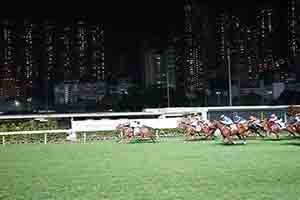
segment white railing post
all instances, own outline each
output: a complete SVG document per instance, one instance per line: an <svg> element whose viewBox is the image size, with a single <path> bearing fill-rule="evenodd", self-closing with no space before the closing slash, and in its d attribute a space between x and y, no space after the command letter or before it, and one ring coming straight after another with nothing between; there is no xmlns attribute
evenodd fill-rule
<svg viewBox="0 0 300 200"><path fill-rule="evenodd" d="M86 143L86 132L84 132L84 143Z"/></svg>
<svg viewBox="0 0 300 200"><path fill-rule="evenodd" d="M45 133L44 136L44 144L47 144L47 133Z"/></svg>
<svg viewBox="0 0 300 200"><path fill-rule="evenodd" d="M286 124L287 120L287 114L288 113L284 112L284 121Z"/></svg>
<svg viewBox="0 0 300 200"><path fill-rule="evenodd" d="M5 136L3 134L2 139L2 143L4 147L5 145Z"/></svg>

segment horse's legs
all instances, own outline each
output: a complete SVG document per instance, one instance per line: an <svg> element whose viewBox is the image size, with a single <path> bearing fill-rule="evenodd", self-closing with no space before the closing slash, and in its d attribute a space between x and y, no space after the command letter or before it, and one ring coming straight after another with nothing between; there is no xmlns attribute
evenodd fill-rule
<svg viewBox="0 0 300 200"><path fill-rule="evenodd" d="M260 133L257 129L253 129L256 134L263 138L266 137Z"/></svg>
<svg viewBox="0 0 300 200"><path fill-rule="evenodd" d="M229 143L230 144L234 144L233 140L231 139L233 138L231 138L229 133L224 133L222 134L224 138L223 142L226 138Z"/></svg>
<svg viewBox="0 0 300 200"><path fill-rule="evenodd" d="M279 134L280 133L276 132L276 138L279 139Z"/></svg>
<svg viewBox="0 0 300 200"><path fill-rule="evenodd" d="M192 130L190 133L192 137L192 140L195 140L196 135L196 131Z"/></svg>
<svg viewBox="0 0 300 200"><path fill-rule="evenodd" d="M271 133L273 133L276 137L276 139L279 139L279 133L277 131L273 131L272 129Z"/></svg>
<svg viewBox="0 0 300 200"><path fill-rule="evenodd" d="M119 133L119 140L116 142L120 143L123 142L124 132L124 130L121 130Z"/></svg>
<svg viewBox="0 0 300 200"><path fill-rule="evenodd" d="M236 135L241 141L243 139L242 135L239 133L237 133Z"/></svg>
<svg viewBox="0 0 300 200"><path fill-rule="evenodd" d="M183 134L186 139L188 136L188 130L186 129L184 129L184 133Z"/></svg>
<svg viewBox="0 0 300 200"><path fill-rule="evenodd" d="M233 140L232 139L228 133L227 140L228 140L230 144L234 144Z"/></svg>
<svg viewBox="0 0 300 200"><path fill-rule="evenodd" d="M293 127L288 127L287 130L289 133L288 137L289 136L292 136L290 135L296 136L292 128Z"/></svg>
<svg viewBox="0 0 300 200"><path fill-rule="evenodd" d="M156 143L156 138L155 134L153 134L149 129L148 134L153 143Z"/></svg>
<svg viewBox="0 0 300 200"><path fill-rule="evenodd" d="M206 139L212 139L212 133L211 132L213 131L209 130L205 135Z"/></svg>
<svg viewBox="0 0 300 200"><path fill-rule="evenodd" d="M296 131L295 131L299 136L300 134L300 128L296 128Z"/></svg>

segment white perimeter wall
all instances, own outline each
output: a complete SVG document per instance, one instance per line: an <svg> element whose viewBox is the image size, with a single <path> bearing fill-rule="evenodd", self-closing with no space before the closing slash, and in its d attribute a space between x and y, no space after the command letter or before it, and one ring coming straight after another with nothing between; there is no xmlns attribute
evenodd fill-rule
<svg viewBox="0 0 300 200"><path fill-rule="evenodd" d="M158 129L167 128L176 128L177 124L177 121L181 118L179 117L177 118L156 119L129 119L131 120L125 119L121 119L111 120L107 119L99 120L88 120L76 121L72 121L72 129L75 131L106 131L115 130L116 126L120 124L120 123L124 123L130 121L140 121L142 125L146 125L151 127L154 128L160 128Z"/></svg>

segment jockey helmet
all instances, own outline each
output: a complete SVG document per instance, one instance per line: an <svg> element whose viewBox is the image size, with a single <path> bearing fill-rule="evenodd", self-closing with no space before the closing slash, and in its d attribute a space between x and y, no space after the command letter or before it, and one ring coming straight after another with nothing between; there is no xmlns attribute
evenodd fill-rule
<svg viewBox="0 0 300 200"><path fill-rule="evenodd" d="M273 113L273 115L272 113L270 117L275 117L277 116Z"/></svg>
<svg viewBox="0 0 300 200"><path fill-rule="evenodd" d="M224 118L226 116L224 114L220 116L220 118Z"/></svg>
<svg viewBox="0 0 300 200"><path fill-rule="evenodd" d="M298 114L295 114L295 116L300 116L300 113L296 113Z"/></svg>

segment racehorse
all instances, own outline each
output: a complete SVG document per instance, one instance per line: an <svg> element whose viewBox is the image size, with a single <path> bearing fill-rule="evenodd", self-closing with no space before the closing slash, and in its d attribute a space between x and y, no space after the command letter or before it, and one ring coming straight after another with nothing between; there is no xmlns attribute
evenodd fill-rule
<svg viewBox="0 0 300 200"><path fill-rule="evenodd" d="M273 133L276 137L278 140L279 138L279 134L281 130L279 126L274 122L269 122L266 118L262 123L263 128L264 128L267 133L267 135L269 135Z"/></svg>
<svg viewBox="0 0 300 200"><path fill-rule="evenodd" d="M296 133L298 133L300 136L300 123L299 122L293 125L294 129L295 127Z"/></svg>
<svg viewBox="0 0 300 200"><path fill-rule="evenodd" d="M158 135L155 135L154 130L154 129L148 126L143 125L142 127L139 127L138 137L139 135L141 139L151 139L153 143L154 142L155 143L157 141L158 137Z"/></svg>
<svg viewBox="0 0 300 200"><path fill-rule="evenodd" d="M221 134L223 137L223 142L225 142L226 138L230 144L234 144L233 140L232 140L231 136L234 136L235 135L239 137L239 139L243 140L244 145L246 142L245 138L246 138L243 131L233 131L228 127L227 127L220 122L216 120L215 119L212 123L215 128L220 130Z"/></svg>
<svg viewBox="0 0 300 200"><path fill-rule="evenodd" d="M239 135L244 138L247 137L247 133L249 129L247 125L242 123L238 123L236 124L237 130L233 130L233 132L237 131L237 135Z"/></svg>
<svg viewBox="0 0 300 200"><path fill-rule="evenodd" d="M298 123L290 122L286 122L285 125L286 129L289 133L289 135L291 135L295 136L297 135L295 134L300 135L300 124Z"/></svg>
<svg viewBox="0 0 300 200"><path fill-rule="evenodd" d="M133 138L134 134L133 129L131 127L127 126L126 126L123 124L119 124L116 128L116 132L119 138L119 141L117 142L121 142L123 139L127 139L131 140L129 139Z"/></svg>
<svg viewBox="0 0 300 200"><path fill-rule="evenodd" d="M214 137L214 134L217 129L214 125L213 127L211 122L208 123L210 124L205 123L202 121L198 121L198 125L200 125L201 129L204 134L206 138L210 139Z"/></svg>
<svg viewBox="0 0 300 200"><path fill-rule="evenodd" d="M193 140L194 138L195 140L195 138L197 134L196 128L195 128L189 124L185 122L181 121L178 121L177 128L183 129L183 132L184 136L188 137L191 136Z"/></svg>
<svg viewBox="0 0 300 200"><path fill-rule="evenodd" d="M267 132L266 131L263 127L262 125L254 125L251 121L247 121L248 131L249 129L250 133L254 133L253 132L263 138L266 136L262 134L261 131L263 132Z"/></svg>
<svg viewBox="0 0 300 200"><path fill-rule="evenodd" d="M152 132L154 132L152 128L147 126L145 126L139 127L139 132L138 130L137 134L134 134L134 130L130 127L126 126L123 124L119 124L116 128L116 132L117 132L120 139L119 143L120 142L124 139L128 139L130 140L136 137L136 138L143 139L150 139L154 142L156 142L158 138L159 137Z"/></svg>

